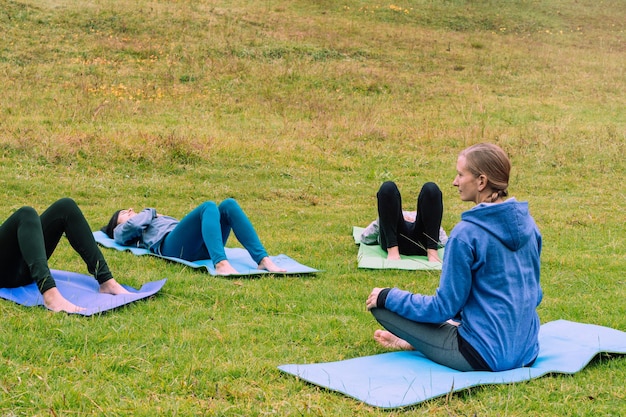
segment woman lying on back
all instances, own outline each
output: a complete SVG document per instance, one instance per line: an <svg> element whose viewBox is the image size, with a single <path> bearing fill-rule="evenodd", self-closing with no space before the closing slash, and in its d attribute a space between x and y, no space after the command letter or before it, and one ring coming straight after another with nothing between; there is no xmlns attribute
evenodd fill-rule
<svg viewBox="0 0 626 417"><path fill-rule="evenodd" d="M44 306L53 311L77 312L85 309L75 305L62 296L58 289L49 269L48 260L56 248L62 236L66 236L73 249L81 256L89 271L99 283L99 292L115 295L129 293L113 277L103 256L94 239L91 229L78 206L72 199L64 198L55 202L39 216L33 207L23 207L14 212L0 227L0 288L15 288L35 282L43 297Z"/></svg>
<svg viewBox="0 0 626 417"><path fill-rule="evenodd" d="M227 275L238 274L227 259L224 247L232 230L239 241L249 253L260 269L278 273L287 272L275 264L269 257L249 219L234 199L229 198L219 204L209 201L202 204L193 210L180 221L172 217L159 214L154 208L147 208L138 213L131 208L115 212L107 225L101 230L120 245L134 245L147 249L156 254L193 261L211 258L218 275Z"/></svg>
<svg viewBox="0 0 626 417"><path fill-rule="evenodd" d="M441 262L438 253L441 223L443 214L443 201L442 194L438 186L432 182L428 182L423 185L417 199L415 217L403 212L401 194L396 184L391 181L386 181L380 187L377 193L377 203L379 232L378 241L381 247L387 254L387 260L397 260L401 259L400 255L421 255L426 256L430 262Z"/></svg>

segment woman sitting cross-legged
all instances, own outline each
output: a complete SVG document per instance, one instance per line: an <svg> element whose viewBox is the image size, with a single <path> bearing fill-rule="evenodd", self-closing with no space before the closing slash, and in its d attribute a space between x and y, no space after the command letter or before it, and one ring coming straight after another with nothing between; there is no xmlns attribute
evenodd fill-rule
<svg viewBox="0 0 626 417"><path fill-rule="evenodd" d="M434 362L462 371L501 371L531 365L539 353L538 335L540 323L536 309L543 297L540 282L540 256L542 244L541 235L528 209L528 204L511 198L506 200L511 164L503 149L493 144L477 144L461 152L457 160L457 174L453 183L458 189L461 200L476 203L475 207L463 213L460 222L452 231L446 246L439 286L434 296L415 294L395 288L374 288L365 302L367 307L385 330L375 330L374 339L382 345L389 348L419 351Z"/></svg>
<svg viewBox="0 0 626 417"><path fill-rule="evenodd" d="M153 208L146 208L137 214L132 208L115 211L107 226L101 229L117 243L123 245L134 245L144 248L162 256L175 257L190 261L212 259L217 275L234 275L239 274L226 258L225 245L232 230L239 241L249 253L260 269L278 273L287 272L272 261L248 218L235 200L230 198L223 201L219 205L211 201L204 202L180 220L159 213Z"/></svg>

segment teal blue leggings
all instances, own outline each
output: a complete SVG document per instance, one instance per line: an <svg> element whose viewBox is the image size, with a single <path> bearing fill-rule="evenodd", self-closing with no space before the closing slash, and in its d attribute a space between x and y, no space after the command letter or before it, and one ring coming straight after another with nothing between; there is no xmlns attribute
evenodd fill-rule
<svg viewBox="0 0 626 417"><path fill-rule="evenodd" d="M52 204L40 217L33 207L23 207L14 212L0 227L0 287L11 288L23 286L36 282L41 294L56 286L49 269L47 261L55 250L64 233L72 247L81 257L85 263L89 272L94 276L100 284L112 278L106 262L93 237L92 231L77 204L71 198L63 198Z"/></svg>
<svg viewBox="0 0 626 417"><path fill-rule="evenodd" d="M227 259L224 248L232 230L239 241L257 264L268 255L250 221L235 199L229 198L217 205L211 201L205 202L186 215L174 229L166 236L161 245L159 251L161 255L181 258L189 261L193 261L210 258L215 264Z"/></svg>

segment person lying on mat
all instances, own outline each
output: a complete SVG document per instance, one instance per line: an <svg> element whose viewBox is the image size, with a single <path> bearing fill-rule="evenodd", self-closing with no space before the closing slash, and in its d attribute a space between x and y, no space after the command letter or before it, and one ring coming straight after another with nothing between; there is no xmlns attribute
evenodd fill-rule
<svg viewBox="0 0 626 417"><path fill-rule="evenodd" d="M249 219L240 207L236 200L229 198L219 204L209 201L203 203L188 214L180 221L172 217L159 214L154 208L146 208L138 213L131 208L115 212L107 225L100 229L117 243L123 245L135 245L149 250L154 253L164 256L180 258L189 261L195 261L209 258L213 261L217 275L229 275L238 274L227 258L224 248L231 230L261 269L271 272L287 272L278 266L269 257Z"/></svg>
<svg viewBox="0 0 626 417"><path fill-rule="evenodd" d="M446 246L439 286L434 296L415 294L395 288L374 288L366 300L366 307L386 330L376 330L374 339L384 347L408 350L418 350L434 362L462 371L500 371L531 365L537 357L539 347L538 343L539 319L536 309L543 297L540 282L540 256L542 241L540 233L528 210L528 203L518 201L513 198L506 200L511 165L508 156L500 147L492 144L478 144L461 151L457 161L457 174L452 184L458 188L461 200L474 202L476 206L462 214L460 223L453 229Z"/></svg>
<svg viewBox="0 0 626 417"><path fill-rule="evenodd" d="M56 312L62 311L71 313L84 310L65 299L57 288L47 262L64 233L71 245L84 261L88 270L100 284L99 292L116 295L128 292L113 277L84 216L74 200L66 197L55 202L39 216L34 208L25 206L14 212L0 227L0 288L16 288L35 282L43 297L44 305L49 309Z"/></svg>
<svg viewBox="0 0 626 417"><path fill-rule="evenodd" d="M409 218L403 211L400 191L395 183L391 181L387 181L382 184L377 193L378 226L379 230L378 243L387 253L387 260L401 260L400 255L426 255L430 262L442 262L438 254L439 236L443 212L443 202L441 190L434 182L428 182L423 185L417 200L417 211L414 218Z"/></svg>

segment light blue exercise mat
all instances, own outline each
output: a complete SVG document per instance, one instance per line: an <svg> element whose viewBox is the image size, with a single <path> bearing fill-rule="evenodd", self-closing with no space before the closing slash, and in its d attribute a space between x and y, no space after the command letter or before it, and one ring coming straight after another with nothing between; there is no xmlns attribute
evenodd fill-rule
<svg viewBox="0 0 626 417"><path fill-rule="evenodd" d="M499 372L461 372L436 364L417 352L400 351L334 362L313 364L298 364L280 365L278 369L308 382L346 395L373 406L384 408L398 408L417 404L426 400L480 385L499 384L507 384L525 381L552 373L574 374L582 369L600 352L626 354L626 332L591 324L585 324L562 320L558 320L541 325L539 336L540 353L532 367L522 368Z"/></svg>
<svg viewBox="0 0 626 417"><path fill-rule="evenodd" d="M238 271L239 275L229 275L230 277L239 276L248 276L268 274L281 275L298 275L313 274L321 271L299 263L293 259L286 255L269 256L276 265L286 270L286 272L276 273L258 269L258 265L254 261L246 250L241 248L225 248L227 258L230 264ZM137 256L146 255L150 255L174 262L180 263L195 269L203 269L212 275L217 276L213 263L210 259L194 261L189 261L179 258L162 256L149 251L148 249L120 245L110 238L103 231L97 231L93 233L96 242L104 247L121 251L128 251Z"/></svg>
<svg viewBox="0 0 626 417"><path fill-rule="evenodd" d="M387 260L387 253L377 244L368 245L360 242L360 236L365 228L353 226L353 236L355 243L359 245L359 248L357 256L358 268L371 269L390 269L413 270L441 270L442 264L438 262L429 262L427 256L410 255L412 256L402 255L400 260ZM444 248L438 250L440 258L443 260Z"/></svg>
<svg viewBox="0 0 626 417"><path fill-rule="evenodd" d="M66 271L52 270L52 275L59 291L67 300L80 307L85 307L84 311L73 313L85 316L89 316L107 311L154 295L164 286L166 279L144 284L139 290L123 285L130 293L117 295L99 293L99 283L91 276ZM15 288L0 288L0 297L27 307L38 306L43 306L43 298L34 282L29 285Z"/></svg>

